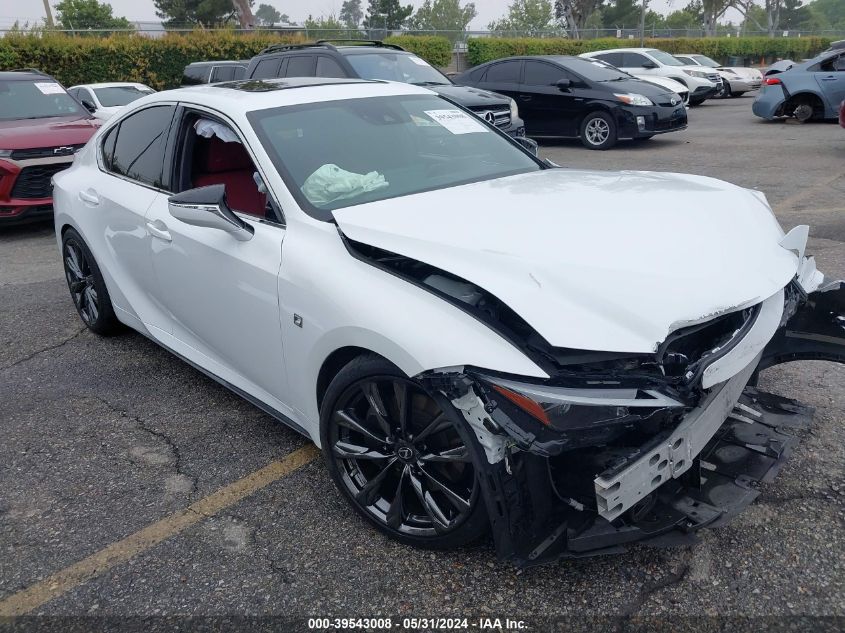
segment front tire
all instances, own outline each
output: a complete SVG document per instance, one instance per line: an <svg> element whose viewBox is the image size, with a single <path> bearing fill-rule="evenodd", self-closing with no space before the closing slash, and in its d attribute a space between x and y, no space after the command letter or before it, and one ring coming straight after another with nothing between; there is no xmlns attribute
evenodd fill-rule
<svg viewBox="0 0 845 633"><path fill-rule="evenodd" d="M409 378L391 363L377 356L361 356L347 364L331 382L321 405L321 440L325 462L332 479L355 510L382 533L405 544L428 549L452 549L472 543L488 531L488 518L480 489L475 461L474 439L462 419L457 419L454 410L444 411L420 383Z"/></svg>
<svg viewBox="0 0 845 633"><path fill-rule="evenodd" d="M582 122L580 129L580 137L583 145L589 149L598 150L604 150L612 148L617 143L617 131L615 121L611 115L602 111L596 111L587 115Z"/></svg>
<svg viewBox="0 0 845 633"><path fill-rule="evenodd" d="M64 234L62 240L62 251L64 270L70 294L79 315L83 322L91 331L104 336L112 335L120 331L121 326L114 312L103 276L89 248L77 231L70 227Z"/></svg>

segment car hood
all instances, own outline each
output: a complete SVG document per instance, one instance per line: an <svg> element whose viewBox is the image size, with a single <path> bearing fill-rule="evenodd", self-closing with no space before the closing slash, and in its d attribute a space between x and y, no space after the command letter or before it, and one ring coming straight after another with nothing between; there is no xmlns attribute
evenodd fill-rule
<svg viewBox="0 0 845 633"><path fill-rule="evenodd" d="M599 86L613 93L634 93L641 94L650 98L657 98L670 95L671 91L666 88L648 80L632 77L633 78L613 81L597 82Z"/></svg>
<svg viewBox="0 0 845 633"><path fill-rule="evenodd" d="M797 256L778 245L784 234L767 205L754 192L710 178L655 172L609 172L551 169L343 208L332 213L342 232L350 239L422 261L477 284L513 309L554 347L637 353L651 353L673 330L761 302L787 284L797 271Z"/></svg>
<svg viewBox="0 0 845 633"><path fill-rule="evenodd" d="M85 144L96 131L101 123L92 117L72 116L74 117L55 117L26 120L0 121L0 146L4 149L24 149Z"/></svg>
<svg viewBox="0 0 845 633"><path fill-rule="evenodd" d="M474 108L482 106L505 105L509 105L509 98L499 94L473 87L457 85L434 85L425 87L440 95L448 98L456 102L465 107Z"/></svg>

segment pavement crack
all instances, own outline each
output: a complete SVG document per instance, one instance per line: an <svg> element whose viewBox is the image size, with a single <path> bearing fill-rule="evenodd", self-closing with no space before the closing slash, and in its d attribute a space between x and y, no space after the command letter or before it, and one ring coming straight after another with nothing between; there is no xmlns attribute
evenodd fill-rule
<svg viewBox="0 0 845 633"><path fill-rule="evenodd" d="M173 458L173 469L177 475L187 478L190 482L191 487L188 496L192 496L197 492L198 488L197 479L183 470L183 461L180 449L174 440L167 434L150 427L148 423L141 417L115 405L103 398L95 395L93 398L100 402L113 412L133 422L138 429L161 440L167 447Z"/></svg>
<svg viewBox="0 0 845 633"><path fill-rule="evenodd" d="M691 548L687 548L684 561L680 565L677 570L658 580L643 585L638 595L621 608L621 615L627 618L636 615L642 608L651 596L660 591L683 581L691 569L692 552ZM618 631L625 631L627 620L623 619L620 623L621 626L616 629Z"/></svg>
<svg viewBox="0 0 845 633"><path fill-rule="evenodd" d="M46 352L52 351L62 347L77 338L88 329L86 327L82 327L72 335L55 344L47 346L29 354L7 365L0 367L0 371L6 370L26 362Z"/></svg>

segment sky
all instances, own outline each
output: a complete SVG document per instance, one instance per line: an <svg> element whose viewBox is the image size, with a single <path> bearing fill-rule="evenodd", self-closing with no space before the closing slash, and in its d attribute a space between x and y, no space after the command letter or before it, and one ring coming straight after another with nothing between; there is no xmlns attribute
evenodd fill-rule
<svg viewBox="0 0 845 633"><path fill-rule="evenodd" d="M293 21L301 23L310 14L316 16L323 15L338 14L343 0L256 0L256 6L261 3L271 4L284 14L288 14ZM0 0L0 29L8 28L17 20L23 23L27 21L40 21L44 16L43 4L41 0ZM125 17L132 21L153 21L158 20L152 0L111 0L114 15ZM474 0L478 15L470 25L470 29L485 29L489 22L502 16L512 0ZM687 0L650 0L649 7L655 11L665 12L682 8L687 4ZM419 6L423 0L402 0L403 5L407 2ZM367 1L363 0L362 4L366 9ZM51 0L51 5L55 4L57 0Z"/></svg>

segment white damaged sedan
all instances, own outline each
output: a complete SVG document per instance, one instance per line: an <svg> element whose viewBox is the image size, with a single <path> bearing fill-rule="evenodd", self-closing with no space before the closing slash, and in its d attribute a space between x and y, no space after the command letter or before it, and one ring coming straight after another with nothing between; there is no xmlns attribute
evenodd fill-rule
<svg viewBox="0 0 845 633"><path fill-rule="evenodd" d="M614 552L631 542L685 542L696 529L725 522L755 499L757 483L772 477L798 439L784 429L809 424L812 410L754 387L759 369L800 358L845 362L845 290L842 282L826 280L804 253L807 227L783 233L762 194L712 179L678 174L557 169L458 106L420 87L389 82L314 78L226 83L159 93L134 102L100 129L68 169L54 176L55 224L71 296L84 323L97 334L113 334L128 325L319 444L332 477L353 508L378 529L404 543L431 548L458 547L492 531L499 557L524 566L566 557ZM680 193L692 203L677 206Z"/></svg>

